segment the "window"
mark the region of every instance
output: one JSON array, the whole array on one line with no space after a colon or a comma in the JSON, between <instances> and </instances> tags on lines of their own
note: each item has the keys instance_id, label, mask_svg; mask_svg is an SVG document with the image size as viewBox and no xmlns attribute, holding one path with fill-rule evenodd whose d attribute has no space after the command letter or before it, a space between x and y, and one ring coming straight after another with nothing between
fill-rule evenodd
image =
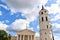
<instances>
[{"instance_id":1,"label":"window","mask_svg":"<svg viewBox=\"0 0 60 40\"><path fill-rule=\"evenodd\" d=\"M43 17L42 16L42 21L44 21Z\"/></svg>"},{"instance_id":2,"label":"window","mask_svg":"<svg viewBox=\"0 0 60 40\"><path fill-rule=\"evenodd\" d=\"M43 14L43 12L40 13Z\"/></svg>"},{"instance_id":3,"label":"window","mask_svg":"<svg viewBox=\"0 0 60 40\"><path fill-rule=\"evenodd\" d=\"M47 17L46 16L46 21L48 21Z\"/></svg>"},{"instance_id":4,"label":"window","mask_svg":"<svg viewBox=\"0 0 60 40\"><path fill-rule=\"evenodd\" d=\"M47 12L45 11L44 11L45 13Z\"/></svg>"},{"instance_id":5,"label":"window","mask_svg":"<svg viewBox=\"0 0 60 40\"><path fill-rule=\"evenodd\" d=\"M48 30L48 26L47 24L47 28Z\"/></svg>"}]
</instances>

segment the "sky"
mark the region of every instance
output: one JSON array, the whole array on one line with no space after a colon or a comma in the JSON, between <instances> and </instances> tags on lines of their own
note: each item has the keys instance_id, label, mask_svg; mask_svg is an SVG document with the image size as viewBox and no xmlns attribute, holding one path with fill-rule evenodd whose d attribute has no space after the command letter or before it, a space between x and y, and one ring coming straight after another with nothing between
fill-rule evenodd
<instances>
[{"instance_id":1,"label":"sky","mask_svg":"<svg viewBox=\"0 0 60 40\"><path fill-rule=\"evenodd\" d=\"M14 36L16 35L17 31L19 31L27 28L26 27L27 25L28 29L29 29L36 32L35 36L39 37L39 16L38 18L39 14L40 9L41 11L41 6L44 5L44 8L48 10L50 12L48 13L50 17L50 20L52 27L54 38L56 40L60 40L59 36L60 38L60 20L59 22L60 18L60 0L0 0L0 30L6 30L8 34L10 34Z\"/></svg>"}]
</instances>

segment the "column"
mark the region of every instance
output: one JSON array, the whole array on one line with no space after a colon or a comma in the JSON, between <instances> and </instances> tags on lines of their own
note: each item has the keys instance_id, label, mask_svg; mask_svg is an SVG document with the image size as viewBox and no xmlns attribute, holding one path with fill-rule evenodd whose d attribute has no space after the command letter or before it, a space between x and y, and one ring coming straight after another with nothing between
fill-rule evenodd
<instances>
[{"instance_id":1,"label":"column","mask_svg":"<svg viewBox=\"0 0 60 40\"><path fill-rule=\"evenodd\" d=\"M32 40L35 40L35 36L34 34L34 39Z\"/></svg>"},{"instance_id":2,"label":"column","mask_svg":"<svg viewBox=\"0 0 60 40\"><path fill-rule=\"evenodd\" d=\"M21 40L21 39L22 38L20 34L20 39Z\"/></svg>"},{"instance_id":3,"label":"column","mask_svg":"<svg viewBox=\"0 0 60 40\"><path fill-rule=\"evenodd\" d=\"M32 35L32 40L34 40L34 35Z\"/></svg>"},{"instance_id":4,"label":"column","mask_svg":"<svg viewBox=\"0 0 60 40\"><path fill-rule=\"evenodd\" d=\"M20 35L18 35L17 40L20 40Z\"/></svg>"},{"instance_id":5,"label":"column","mask_svg":"<svg viewBox=\"0 0 60 40\"><path fill-rule=\"evenodd\" d=\"M29 40L29 34L28 36L28 40Z\"/></svg>"},{"instance_id":6,"label":"column","mask_svg":"<svg viewBox=\"0 0 60 40\"><path fill-rule=\"evenodd\" d=\"M31 40L32 40L32 34L31 36Z\"/></svg>"},{"instance_id":7,"label":"column","mask_svg":"<svg viewBox=\"0 0 60 40\"><path fill-rule=\"evenodd\" d=\"M17 36L17 40L18 40L18 34Z\"/></svg>"},{"instance_id":8,"label":"column","mask_svg":"<svg viewBox=\"0 0 60 40\"><path fill-rule=\"evenodd\" d=\"M23 40L25 40L25 36L23 34Z\"/></svg>"}]
</instances>

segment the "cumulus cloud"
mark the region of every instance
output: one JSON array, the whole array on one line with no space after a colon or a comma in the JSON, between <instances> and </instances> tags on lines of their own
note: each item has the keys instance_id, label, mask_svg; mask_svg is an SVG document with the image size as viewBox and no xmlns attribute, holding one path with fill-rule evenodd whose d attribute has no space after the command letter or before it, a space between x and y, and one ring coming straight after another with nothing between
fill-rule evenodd
<instances>
[{"instance_id":1,"label":"cumulus cloud","mask_svg":"<svg viewBox=\"0 0 60 40\"><path fill-rule=\"evenodd\" d=\"M23 13L23 14L27 19L27 21L32 22L30 21L35 21L34 20L38 14L41 6L42 4L45 5L46 4L48 0L3 0L4 2L8 4L9 7L11 7L11 14L15 14L13 13L15 12L19 11ZM39 5L39 8L36 7ZM32 20L30 20L30 19L31 19ZM17 11L16 11L16 10L17 10Z\"/></svg>"},{"instance_id":2,"label":"cumulus cloud","mask_svg":"<svg viewBox=\"0 0 60 40\"><path fill-rule=\"evenodd\" d=\"M7 30L10 31L16 31L24 29L26 29L26 24L29 25L29 21L28 23L27 21L22 19L17 19L19 20L15 20L15 22L14 22L9 26L11 27L7 27Z\"/></svg>"},{"instance_id":3,"label":"cumulus cloud","mask_svg":"<svg viewBox=\"0 0 60 40\"><path fill-rule=\"evenodd\" d=\"M54 13L52 14L60 13L59 9L60 11L60 6L59 8L58 4L51 4L51 6L49 7L45 7L49 10L49 14Z\"/></svg>"},{"instance_id":4,"label":"cumulus cloud","mask_svg":"<svg viewBox=\"0 0 60 40\"><path fill-rule=\"evenodd\" d=\"M12 7L12 8L20 10L21 9L33 8L34 7L36 3L34 3L38 1L36 0L2 0L8 4L8 6Z\"/></svg>"},{"instance_id":5,"label":"cumulus cloud","mask_svg":"<svg viewBox=\"0 0 60 40\"><path fill-rule=\"evenodd\" d=\"M60 13L57 13L59 14L55 14L57 15L52 19L51 20L51 21L55 21L60 19Z\"/></svg>"},{"instance_id":6,"label":"cumulus cloud","mask_svg":"<svg viewBox=\"0 0 60 40\"><path fill-rule=\"evenodd\" d=\"M30 12L22 14L27 18L27 21L32 22L30 21L34 21L37 17L39 13L39 12L38 8L33 9L31 12Z\"/></svg>"},{"instance_id":7,"label":"cumulus cloud","mask_svg":"<svg viewBox=\"0 0 60 40\"><path fill-rule=\"evenodd\" d=\"M38 32L36 32L35 35L35 37L39 37L40 36Z\"/></svg>"},{"instance_id":8,"label":"cumulus cloud","mask_svg":"<svg viewBox=\"0 0 60 40\"><path fill-rule=\"evenodd\" d=\"M54 23L51 25L57 28L60 28L60 24L58 23Z\"/></svg>"},{"instance_id":9,"label":"cumulus cloud","mask_svg":"<svg viewBox=\"0 0 60 40\"><path fill-rule=\"evenodd\" d=\"M56 36L55 35L55 40L60 40L60 37Z\"/></svg>"},{"instance_id":10,"label":"cumulus cloud","mask_svg":"<svg viewBox=\"0 0 60 40\"><path fill-rule=\"evenodd\" d=\"M60 28L59 30L58 28L53 31L53 32L58 34L59 36L60 32Z\"/></svg>"},{"instance_id":11,"label":"cumulus cloud","mask_svg":"<svg viewBox=\"0 0 60 40\"><path fill-rule=\"evenodd\" d=\"M9 20L5 20L6 23L9 23Z\"/></svg>"},{"instance_id":12,"label":"cumulus cloud","mask_svg":"<svg viewBox=\"0 0 60 40\"><path fill-rule=\"evenodd\" d=\"M8 26L9 25L3 24L0 20L0 30L6 30L6 29Z\"/></svg>"},{"instance_id":13,"label":"cumulus cloud","mask_svg":"<svg viewBox=\"0 0 60 40\"><path fill-rule=\"evenodd\" d=\"M51 4L51 6L49 7L45 7L49 10L49 14L54 13L52 14L60 13L59 9L60 10L59 4L60 6L60 1L59 3L60 0L57 0L55 4Z\"/></svg>"},{"instance_id":14,"label":"cumulus cloud","mask_svg":"<svg viewBox=\"0 0 60 40\"><path fill-rule=\"evenodd\" d=\"M58 23L53 23L52 26L56 28L52 31L55 33L60 33L60 24Z\"/></svg>"},{"instance_id":15,"label":"cumulus cloud","mask_svg":"<svg viewBox=\"0 0 60 40\"><path fill-rule=\"evenodd\" d=\"M7 6L0 4L0 7L2 7L6 9L6 10L10 10L9 9Z\"/></svg>"},{"instance_id":16,"label":"cumulus cloud","mask_svg":"<svg viewBox=\"0 0 60 40\"><path fill-rule=\"evenodd\" d=\"M40 4L43 5L44 5L49 1L47 0L40 0Z\"/></svg>"},{"instance_id":17,"label":"cumulus cloud","mask_svg":"<svg viewBox=\"0 0 60 40\"><path fill-rule=\"evenodd\" d=\"M7 26L7 31L15 32L26 29L27 28L29 30L35 31L33 29L33 27L29 27L29 22L25 20L21 19L17 19L16 21L15 19L15 23L14 21L8 28Z\"/></svg>"}]
</instances>

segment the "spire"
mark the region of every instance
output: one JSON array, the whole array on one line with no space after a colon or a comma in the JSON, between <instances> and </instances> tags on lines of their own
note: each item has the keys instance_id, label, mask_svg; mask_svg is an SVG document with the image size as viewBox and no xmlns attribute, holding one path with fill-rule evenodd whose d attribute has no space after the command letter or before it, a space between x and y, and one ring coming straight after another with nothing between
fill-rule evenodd
<instances>
[{"instance_id":1,"label":"spire","mask_svg":"<svg viewBox=\"0 0 60 40\"><path fill-rule=\"evenodd\" d=\"M42 4L42 9L43 11L44 7Z\"/></svg>"}]
</instances>

